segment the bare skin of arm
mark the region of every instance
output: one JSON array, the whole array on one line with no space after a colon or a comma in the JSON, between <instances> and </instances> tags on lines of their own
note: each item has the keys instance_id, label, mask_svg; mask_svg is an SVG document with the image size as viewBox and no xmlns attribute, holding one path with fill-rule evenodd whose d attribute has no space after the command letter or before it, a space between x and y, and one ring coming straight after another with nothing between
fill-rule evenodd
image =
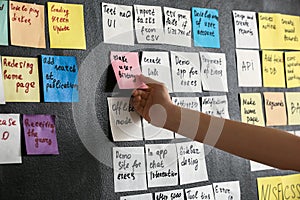
<instances>
[{"instance_id":1,"label":"bare skin of arm","mask_svg":"<svg viewBox=\"0 0 300 200\"><path fill-rule=\"evenodd\" d=\"M235 121L214 117L200 112L182 108L173 104L166 88L163 84L142 75L137 77L147 84L148 89L137 89L132 92L132 103L136 111L144 118L153 125L165 128L171 131L173 131L197 141L210 145L222 150L238 156L272 166L279 169L300 171L300 137L291 134L277 129L256 126Z\"/></svg>"}]
</instances>

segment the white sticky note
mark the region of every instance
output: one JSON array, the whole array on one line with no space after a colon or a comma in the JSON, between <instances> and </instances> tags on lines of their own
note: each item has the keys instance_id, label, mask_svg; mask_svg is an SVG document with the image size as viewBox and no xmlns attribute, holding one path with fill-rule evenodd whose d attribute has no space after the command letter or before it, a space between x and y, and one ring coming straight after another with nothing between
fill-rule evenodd
<instances>
[{"instance_id":1,"label":"white sticky note","mask_svg":"<svg viewBox=\"0 0 300 200\"><path fill-rule=\"evenodd\" d=\"M185 189L185 193L187 198L187 200L204 199L211 200L215 200L213 189L212 185L205 185L207 186L203 186L191 188Z\"/></svg>"},{"instance_id":2,"label":"white sticky note","mask_svg":"<svg viewBox=\"0 0 300 200\"><path fill-rule=\"evenodd\" d=\"M250 160L250 170L253 171L260 171L274 169L273 167L257 162Z\"/></svg>"},{"instance_id":3,"label":"white sticky note","mask_svg":"<svg viewBox=\"0 0 300 200\"><path fill-rule=\"evenodd\" d=\"M228 92L227 76L226 65L226 58L224 53L223 53L222 53L200 52L201 64L201 77L203 88L203 90L208 91L213 91Z\"/></svg>"},{"instance_id":4,"label":"white sticky note","mask_svg":"<svg viewBox=\"0 0 300 200\"><path fill-rule=\"evenodd\" d=\"M183 189L180 189L176 190L166 191L160 192L156 192L154 195L154 199L157 200L184 200L184 193Z\"/></svg>"},{"instance_id":5,"label":"white sticky note","mask_svg":"<svg viewBox=\"0 0 300 200\"><path fill-rule=\"evenodd\" d=\"M199 182L208 180L207 170L205 157L204 146L203 144L198 142L193 141L191 142L176 143L179 169L180 181L180 185Z\"/></svg>"},{"instance_id":6,"label":"white sticky note","mask_svg":"<svg viewBox=\"0 0 300 200\"><path fill-rule=\"evenodd\" d=\"M21 152L21 138L20 119L20 115L18 114L0 114L0 164L7 164L22 163Z\"/></svg>"},{"instance_id":7,"label":"white sticky note","mask_svg":"<svg viewBox=\"0 0 300 200\"><path fill-rule=\"evenodd\" d=\"M149 123L144 119L143 120L142 119L143 123L144 136L145 140L159 140L174 139L174 134L173 132L166 129L154 126Z\"/></svg>"},{"instance_id":8,"label":"white sticky note","mask_svg":"<svg viewBox=\"0 0 300 200\"><path fill-rule=\"evenodd\" d=\"M191 109L193 110L200 111L200 102L198 97L172 97L172 100L175 105L185 108ZM186 137L181 135L177 133L175 133L175 138L179 139L182 138L186 138Z\"/></svg>"},{"instance_id":9,"label":"white sticky note","mask_svg":"<svg viewBox=\"0 0 300 200\"><path fill-rule=\"evenodd\" d=\"M172 87L171 74L171 70L169 58L169 52L163 52L147 51L143 51L142 53L141 66L143 75L147 76L160 82L164 83L170 93L173 91Z\"/></svg>"},{"instance_id":10,"label":"white sticky note","mask_svg":"<svg viewBox=\"0 0 300 200\"><path fill-rule=\"evenodd\" d=\"M138 5L134 5L135 21L135 31L138 43L148 43L159 44L164 43L164 34L163 25L162 14L162 10L160 6L154 6Z\"/></svg>"},{"instance_id":11,"label":"white sticky note","mask_svg":"<svg viewBox=\"0 0 300 200\"><path fill-rule=\"evenodd\" d=\"M216 200L223 200L228 199L239 200L241 199L240 190L240 186L239 181L233 181L229 182L225 182L217 183L213 183L213 186L215 197Z\"/></svg>"},{"instance_id":12,"label":"white sticky note","mask_svg":"<svg viewBox=\"0 0 300 200\"><path fill-rule=\"evenodd\" d=\"M147 194L134 195L128 196L124 196L120 197L120 200L153 200L152 195L151 193L147 193Z\"/></svg>"},{"instance_id":13,"label":"white sticky note","mask_svg":"<svg viewBox=\"0 0 300 200\"><path fill-rule=\"evenodd\" d=\"M134 45L133 19L133 15L132 6L121 5L105 3L102 3L102 18L103 32L104 42L107 43L115 44L128 45Z\"/></svg>"},{"instance_id":14,"label":"white sticky note","mask_svg":"<svg viewBox=\"0 0 300 200\"><path fill-rule=\"evenodd\" d=\"M174 92L202 92L201 85L200 64L199 56L197 53L189 52L173 52L175 51L171 52L171 63L173 83L173 88Z\"/></svg>"},{"instance_id":15,"label":"white sticky note","mask_svg":"<svg viewBox=\"0 0 300 200\"><path fill-rule=\"evenodd\" d=\"M237 65L238 78L239 86L242 87L262 87L262 83L261 66L259 51L257 50L246 50L236 49Z\"/></svg>"},{"instance_id":16,"label":"white sticky note","mask_svg":"<svg viewBox=\"0 0 300 200\"><path fill-rule=\"evenodd\" d=\"M202 112L206 114L227 119L229 119L228 104L227 96L225 95L221 95L223 96L210 96L202 97Z\"/></svg>"},{"instance_id":17,"label":"white sticky note","mask_svg":"<svg viewBox=\"0 0 300 200\"><path fill-rule=\"evenodd\" d=\"M145 145L147 164L147 174L148 186L149 188L154 187L161 187L178 185L178 176L177 161L176 148L175 144L147 144Z\"/></svg>"},{"instance_id":18,"label":"white sticky note","mask_svg":"<svg viewBox=\"0 0 300 200\"><path fill-rule=\"evenodd\" d=\"M259 44L258 33L256 16L256 12L246 11L242 11L234 10L233 12L232 10L234 22L235 35L236 47L237 48L258 49L259 49Z\"/></svg>"},{"instance_id":19,"label":"white sticky note","mask_svg":"<svg viewBox=\"0 0 300 200\"><path fill-rule=\"evenodd\" d=\"M168 44L182 46L191 47L191 33L192 28L191 21L191 11L187 10L177 9L168 7L164 7L165 25L165 43Z\"/></svg>"},{"instance_id":20,"label":"white sticky note","mask_svg":"<svg viewBox=\"0 0 300 200\"><path fill-rule=\"evenodd\" d=\"M113 147L113 155L114 177L114 182L115 192L133 191L142 190L147 190L146 173L144 151L144 147Z\"/></svg>"},{"instance_id":21,"label":"white sticky note","mask_svg":"<svg viewBox=\"0 0 300 200\"><path fill-rule=\"evenodd\" d=\"M5 101L4 88L2 76L2 65L1 67L2 63L3 62L0 62L0 104L5 104ZM0 59L1 61L1 56L0 55Z\"/></svg>"},{"instance_id":22,"label":"white sticky note","mask_svg":"<svg viewBox=\"0 0 300 200\"><path fill-rule=\"evenodd\" d=\"M133 107L129 104L129 98L125 97L108 97L107 100L108 101L109 113L110 125L113 138L114 141L128 141L143 140L142 128L141 123L141 119L139 115L135 112Z\"/></svg>"},{"instance_id":23,"label":"white sticky note","mask_svg":"<svg viewBox=\"0 0 300 200\"><path fill-rule=\"evenodd\" d=\"M300 130L296 130L295 133L295 135L300 137Z\"/></svg>"}]
</instances>

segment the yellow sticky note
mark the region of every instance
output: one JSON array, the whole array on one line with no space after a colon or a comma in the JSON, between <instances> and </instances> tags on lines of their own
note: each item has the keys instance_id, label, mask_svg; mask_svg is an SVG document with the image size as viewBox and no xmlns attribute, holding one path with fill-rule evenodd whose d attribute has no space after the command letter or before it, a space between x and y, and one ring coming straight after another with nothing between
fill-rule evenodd
<instances>
[{"instance_id":1,"label":"yellow sticky note","mask_svg":"<svg viewBox=\"0 0 300 200\"><path fill-rule=\"evenodd\" d=\"M285 80L284 63L283 52L281 51L273 51L263 50L262 53L262 59L263 83L264 87L266 87L285 88Z\"/></svg>"},{"instance_id":2,"label":"yellow sticky note","mask_svg":"<svg viewBox=\"0 0 300 200\"><path fill-rule=\"evenodd\" d=\"M282 38L282 42L284 49L295 50L299 50L300 48L300 18L299 16L285 15L281 14L280 17L281 17L280 21L281 25L280 29L281 28L283 32Z\"/></svg>"},{"instance_id":3,"label":"yellow sticky note","mask_svg":"<svg viewBox=\"0 0 300 200\"><path fill-rule=\"evenodd\" d=\"M298 52L285 52L285 66L286 76L287 88L289 88L300 87L300 52L296 51Z\"/></svg>"},{"instance_id":4,"label":"yellow sticky note","mask_svg":"<svg viewBox=\"0 0 300 200\"><path fill-rule=\"evenodd\" d=\"M45 35L44 9L43 5L32 4L28 3L24 3L13 1L9 1L9 14L10 22L11 44L13 45L29 47L42 48L46 48Z\"/></svg>"},{"instance_id":5,"label":"yellow sticky note","mask_svg":"<svg viewBox=\"0 0 300 200\"><path fill-rule=\"evenodd\" d=\"M258 190L259 200L284 200L284 192L282 182L282 177L280 176L276 176L274 177L265 177L257 178L257 184Z\"/></svg>"},{"instance_id":6,"label":"yellow sticky note","mask_svg":"<svg viewBox=\"0 0 300 200\"><path fill-rule=\"evenodd\" d=\"M288 124L291 125L300 125L300 92L287 92L285 93L286 97L286 101L288 117Z\"/></svg>"},{"instance_id":7,"label":"yellow sticky note","mask_svg":"<svg viewBox=\"0 0 300 200\"><path fill-rule=\"evenodd\" d=\"M265 125L262 108L262 101L261 94L259 93L242 93L240 94L241 112L241 118L242 122L250 124L252 124L260 126L265 126Z\"/></svg>"},{"instance_id":8,"label":"yellow sticky note","mask_svg":"<svg viewBox=\"0 0 300 200\"><path fill-rule=\"evenodd\" d=\"M284 193L285 200L299 200L300 196L300 174L293 174L295 175L291 175L283 176L281 177L282 181L282 182Z\"/></svg>"},{"instance_id":9,"label":"yellow sticky note","mask_svg":"<svg viewBox=\"0 0 300 200\"><path fill-rule=\"evenodd\" d=\"M266 125L269 126L276 126L287 125L286 106L285 102L284 93L280 92L264 92L265 105L266 121Z\"/></svg>"},{"instance_id":10,"label":"yellow sticky note","mask_svg":"<svg viewBox=\"0 0 300 200\"><path fill-rule=\"evenodd\" d=\"M84 22L83 5L75 4L68 4L62 3L48 2L48 22L49 26L50 44L50 48L56 48L79 49L86 49L85 30L84 26Z\"/></svg>"},{"instance_id":11,"label":"yellow sticky note","mask_svg":"<svg viewBox=\"0 0 300 200\"><path fill-rule=\"evenodd\" d=\"M274 13L258 13L259 27L260 45L261 49L282 49L283 44L282 44L280 39L278 38L282 38L282 29L280 26L280 14Z\"/></svg>"},{"instance_id":12,"label":"yellow sticky note","mask_svg":"<svg viewBox=\"0 0 300 200\"><path fill-rule=\"evenodd\" d=\"M4 89L5 96L6 102L39 102L40 100L39 86L38 65L38 58L16 57L10 57L2 56L2 70Z\"/></svg>"}]
</instances>

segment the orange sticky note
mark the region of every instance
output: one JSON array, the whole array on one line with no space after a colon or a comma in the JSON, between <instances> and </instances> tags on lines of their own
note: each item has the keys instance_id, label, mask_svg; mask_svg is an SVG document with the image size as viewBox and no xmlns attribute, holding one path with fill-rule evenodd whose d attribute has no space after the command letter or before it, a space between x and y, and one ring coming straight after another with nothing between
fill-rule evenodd
<instances>
[{"instance_id":1,"label":"orange sticky note","mask_svg":"<svg viewBox=\"0 0 300 200\"><path fill-rule=\"evenodd\" d=\"M286 105L285 102L284 93L280 92L264 92L265 105L266 119L266 125L269 126L274 126L287 125Z\"/></svg>"},{"instance_id":2,"label":"orange sticky note","mask_svg":"<svg viewBox=\"0 0 300 200\"><path fill-rule=\"evenodd\" d=\"M29 47L40 48L46 48L45 35L44 11L44 6L35 4L17 2L15 1L9 1L9 15L10 21L11 43L12 45Z\"/></svg>"},{"instance_id":3,"label":"orange sticky note","mask_svg":"<svg viewBox=\"0 0 300 200\"><path fill-rule=\"evenodd\" d=\"M85 30L84 26L84 22L83 5L75 4L69 4L52 2L48 2L48 18L50 41L50 48L56 48L79 49L86 49Z\"/></svg>"},{"instance_id":4,"label":"orange sticky note","mask_svg":"<svg viewBox=\"0 0 300 200\"><path fill-rule=\"evenodd\" d=\"M39 86L38 65L38 58L14 57L10 57L2 56L2 70L4 89L5 96L6 102L39 102L40 100Z\"/></svg>"}]
</instances>

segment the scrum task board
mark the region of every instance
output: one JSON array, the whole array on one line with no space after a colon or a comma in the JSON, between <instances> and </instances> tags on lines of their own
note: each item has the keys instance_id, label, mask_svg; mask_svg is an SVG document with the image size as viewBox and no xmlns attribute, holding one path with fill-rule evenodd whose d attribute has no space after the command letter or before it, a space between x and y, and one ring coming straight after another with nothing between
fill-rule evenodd
<instances>
[{"instance_id":1,"label":"scrum task board","mask_svg":"<svg viewBox=\"0 0 300 200\"><path fill-rule=\"evenodd\" d=\"M136 5L149 5L189 10L194 7L218 9L219 16L220 48L182 47L178 46L155 44L137 44L137 42L132 46L113 44L104 44L103 39L101 1L67 0L60 3L76 3L84 5L85 28L86 38L86 50L50 49L48 29L46 28L46 49L37 49L14 46L0 47L0 55L24 57L36 57L42 54L51 55L63 55L76 56L79 68L79 102L73 103L8 103L0 106L0 113L43 114L56 115L56 123L57 137L60 154L56 156L26 156L24 140L22 135L22 164L10 165L0 165L0 199L118 199L122 196L146 193L152 193L203 186L219 182L234 181L240 181L241 200L253 200L258 199L256 178L260 177L293 174L292 171L270 170L251 172L249 161L229 154L209 146L205 146L208 181L189 184L155 188L151 188L146 191L115 193L112 155L113 147L128 147L149 145L153 143L167 143L171 141L147 141L125 142L113 142L109 121L107 97L129 95L128 91L119 90L110 62L110 51L140 52L145 51L168 51L225 53L227 62L228 90L227 96L229 104L229 114L231 119L240 121L239 93L248 93L272 91L294 91L299 92L299 88L289 89L278 89L258 87L242 88L238 86L235 53L236 49L235 44L232 10L241 10L259 12L281 13L293 15L299 15L300 2L296 0L258 0L246 1L238 0L226 1L216 0L212 1L206 0L201 1L189 0L184 1L162 0L155 1L147 0L132 0L126 1L108 0L104 3L122 4L131 6ZM200 93L173 93L172 96L198 97L219 95L219 92L204 92ZM280 126L279 128L289 131L300 130L300 126ZM42 0L37 3L46 5L47 1ZM31 0L22 2L35 3Z\"/></svg>"}]
</instances>

